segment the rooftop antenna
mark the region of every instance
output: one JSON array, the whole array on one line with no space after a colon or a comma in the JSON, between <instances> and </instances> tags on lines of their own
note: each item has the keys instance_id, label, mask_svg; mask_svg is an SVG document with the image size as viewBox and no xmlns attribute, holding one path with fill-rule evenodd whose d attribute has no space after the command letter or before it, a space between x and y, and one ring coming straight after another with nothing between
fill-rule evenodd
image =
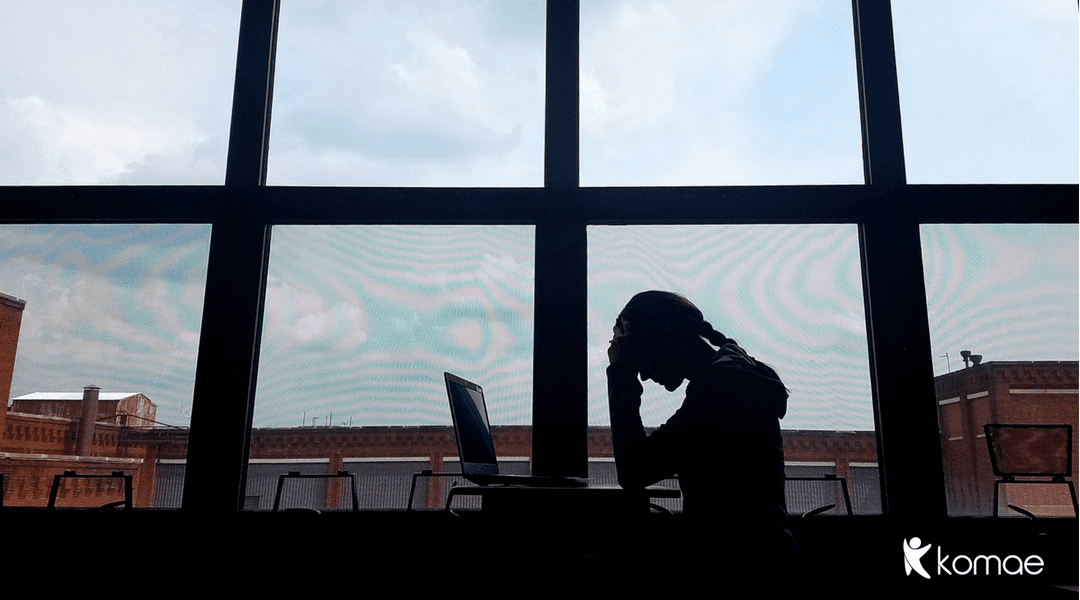
<instances>
[{"instance_id":1,"label":"rooftop antenna","mask_svg":"<svg viewBox=\"0 0 1080 600\"><path fill-rule=\"evenodd\" d=\"M947 352L942 355L939 355L939 357L945 357L947 361L947 366L948 372L952 373L951 372L951 365L949 359L949 353Z\"/></svg>"}]
</instances>

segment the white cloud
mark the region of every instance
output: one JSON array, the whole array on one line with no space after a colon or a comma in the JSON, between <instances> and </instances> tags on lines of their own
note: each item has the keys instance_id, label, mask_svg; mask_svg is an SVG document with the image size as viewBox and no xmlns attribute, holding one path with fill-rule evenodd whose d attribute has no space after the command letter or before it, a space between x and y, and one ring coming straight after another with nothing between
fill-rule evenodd
<instances>
[{"instance_id":1,"label":"white cloud","mask_svg":"<svg viewBox=\"0 0 1080 600\"><path fill-rule=\"evenodd\" d=\"M653 2L591 3L582 15L582 181L587 185L687 185L860 182L861 156L849 8L835 2Z\"/></svg>"},{"instance_id":2,"label":"white cloud","mask_svg":"<svg viewBox=\"0 0 1080 600\"><path fill-rule=\"evenodd\" d=\"M121 177L130 166L153 154L162 153L181 155L188 153L205 139L192 123L168 122L164 116L146 116L116 108L106 111L78 110L57 106L36 96L18 99L7 99L4 106L36 140L34 145L42 149L42 155L38 159L49 166L42 180L18 183L45 183L55 181L74 184L102 183Z\"/></svg>"},{"instance_id":3,"label":"white cloud","mask_svg":"<svg viewBox=\"0 0 1080 600\"><path fill-rule=\"evenodd\" d=\"M140 183L219 183L223 181L235 52L240 3L103 0L99 2L6 2L0 28L0 121L6 132L0 139L0 158L18 157L18 161L0 160L0 183L31 184Z\"/></svg>"},{"instance_id":4,"label":"white cloud","mask_svg":"<svg viewBox=\"0 0 1080 600\"><path fill-rule=\"evenodd\" d=\"M543 18L498 7L409 3L375 4L330 4L316 2L283 7L276 76L269 181L278 184L446 186L450 185L536 185L542 182L543 125Z\"/></svg>"}]
</instances>

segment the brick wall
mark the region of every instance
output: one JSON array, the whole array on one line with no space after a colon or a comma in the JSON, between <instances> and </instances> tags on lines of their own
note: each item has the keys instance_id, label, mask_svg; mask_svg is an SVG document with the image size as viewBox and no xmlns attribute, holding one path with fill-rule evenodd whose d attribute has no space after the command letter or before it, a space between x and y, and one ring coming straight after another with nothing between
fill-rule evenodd
<instances>
[{"instance_id":1,"label":"brick wall","mask_svg":"<svg viewBox=\"0 0 1080 600\"><path fill-rule=\"evenodd\" d=\"M1072 481L1076 485L1080 457L1077 452L1078 418L1078 362L990 362L937 377L935 382L948 502L950 514L987 516L993 514L994 477L983 427L987 423L1016 424L1071 424L1073 428ZM1041 516L1074 515L1066 486L1011 485L1002 487L1003 496L999 503L1000 514L1008 514L1007 503L1024 507Z\"/></svg>"},{"instance_id":2,"label":"brick wall","mask_svg":"<svg viewBox=\"0 0 1080 600\"><path fill-rule=\"evenodd\" d=\"M25 301L0 293L0 398L3 402L3 410L0 410L0 430L2 430L8 402L11 396L11 386L22 316L25 305Z\"/></svg>"}]
</instances>

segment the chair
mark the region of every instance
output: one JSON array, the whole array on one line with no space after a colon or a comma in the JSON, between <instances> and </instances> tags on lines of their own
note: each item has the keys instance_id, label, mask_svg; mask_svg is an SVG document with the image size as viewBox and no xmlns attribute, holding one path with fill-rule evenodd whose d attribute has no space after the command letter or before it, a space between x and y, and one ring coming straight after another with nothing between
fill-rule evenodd
<instances>
[{"instance_id":1,"label":"chair","mask_svg":"<svg viewBox=\"0 0 1080 600\"><path fill-rule=\"evenodd\" d=\"M108 503L97 508L104 510L123 506L124 510L132 510L133 483L133 476L125 474L121 471L115 471L110 474L78 474L74 471L65 471L54 476L47 507L47 509L54 510L56 507L56 502L60 487L61 481L66 478L87 479L104 479L119 478L124 480L124 500Z\"/></svg>"},{"instance_id":2,"label":"chair","mask_svg":"<svg viewBox=\"0 0 1080 600\"><path fill-rule=\"evenodd\" d=\"M424 469L417 473L413 473L408 500L407 511L412 511L413 508L415 492L418 478L447 477L456 476L461 477L463 473L457 472L453 472L449 473L445 472L434 472L429 469Z\"/></svg>"},{"instance_id":3,"label":"chair","mask_svg":"<svg viewBox=\"0 0 1080 600\"><path fill-rule=\"evenodd\" d=\"M834 474L826 474L821 476L785 476L785 481L805 481L822 482L828 484L839 484L839 490L842 494L843 502L848 516L852 516L853 512L848 489L846 478L838 476ZM827 504L802 513L802 517L812 517L826 512L836 507L836 504ZM785 486L785 495L788 496L788 502L791 503L793 492L788 486Z\"/></svg>"},{"instance_id":4,"label":"chair","mask_svg":"<svg viewBox=\"0 0 1080 600\"><path fill-rule=\"evenodd\" d=\"M991 465L996 479L994 488L993 515L999 517L999 488L1003 484L1067 485L1075 514L1080 513L1074 484L1068 479L1072 474L1072 427L1068 424L1057 425L1027 424L1023 425L988 423L983 426L990 454ZM1019 480L1015 477L1025 477L1040 478Z\"/></svg>"},{"instance_id":5,"label":"chair","mask_svg":"<svg viewBox=\"0 0 1080 600\"><path fill-rule=\"evenodd\" d=\"M345 471L340 471L336 473L306 474L302 474L297 471L291 471L287 473L280 475L274 502L273 512L279 512L280 503L283 487L286 479L319 479L346 478L349 480L352 503L352 512L358 512L358 499L355 482L355 478L352 473ZM317 513L322 512L314 509L285 509L288 511L295 511L297 510Z\"/></svg>"}]
</instances>

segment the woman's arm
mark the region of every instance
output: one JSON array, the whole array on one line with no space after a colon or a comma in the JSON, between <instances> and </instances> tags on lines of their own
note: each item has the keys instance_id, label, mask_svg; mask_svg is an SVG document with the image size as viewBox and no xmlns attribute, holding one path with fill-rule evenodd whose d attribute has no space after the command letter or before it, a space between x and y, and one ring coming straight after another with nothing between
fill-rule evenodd
<instances>
[{"instance_id":1,"label":"woman's arm","mask_svg":"<svg viewBox=\"0 0 1080 600\"><path fill-rule=\"evenodd\" d=\"M641 488L674 475L674 465L664 447L646 434L640 416L642 387L638 379L636 366L627 361L617 361L607 368L609 402L613 447L619 483L623 488Z\"/></svg>"}]
</instances>

